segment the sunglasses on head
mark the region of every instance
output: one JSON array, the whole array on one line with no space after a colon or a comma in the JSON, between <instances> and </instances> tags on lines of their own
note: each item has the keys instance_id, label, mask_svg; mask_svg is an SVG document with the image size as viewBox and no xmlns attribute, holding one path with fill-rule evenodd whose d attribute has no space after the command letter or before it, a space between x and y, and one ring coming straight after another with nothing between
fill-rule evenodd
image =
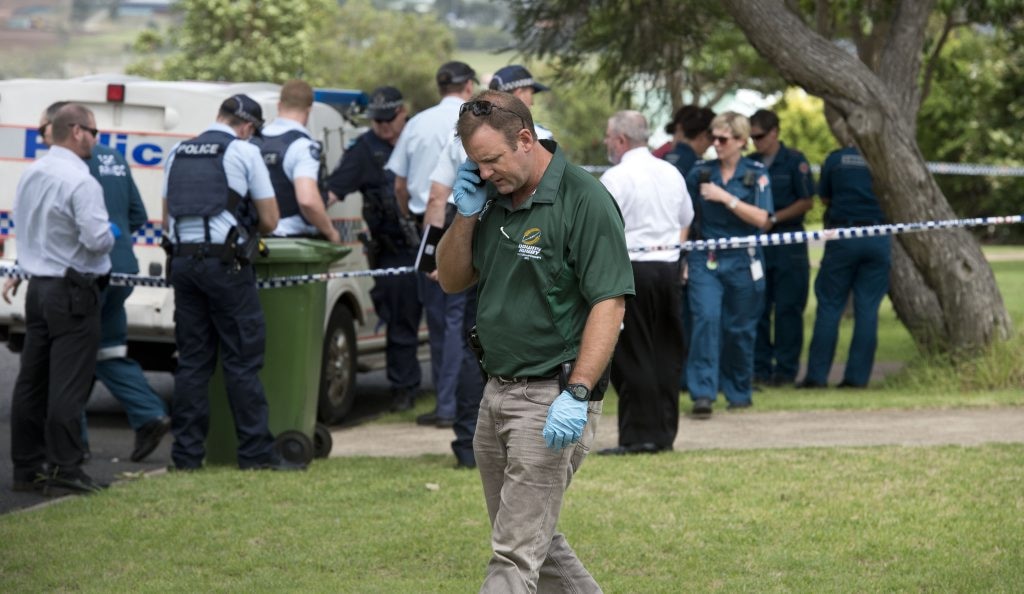
<instances>
[{"instance_id":1,"label":"sunglasses on head","mask_svg":"<svg viewBox=\"0 0 1024 594\"><path fill-rule=\"evenodd\" d=\"M725 144L731 139L739 139L735 137L712 135L712 139L713 143L718 144Z\"/></svg>"},{"instance_id":2,"label":"sunglasses on head","mask_svg":"<svg viewBox=\"0 0 1024 594\"><path fill-rule=\"evenodd\" d=\"M72 123L68 125L72 128L76 126L85 131L90 133L93 138L97 137L99 130L95 128L91 128L82 124Z\"/></svg>"},{"instance_id":3,"label":"sunglasses on head","mask_svg":"<svg viewBox=\"0 0 1024 594\"><path fill-rule=\"evenodd\" d=\"M459 115L462 116L465 112L470 111L474 116L481 117L489 116L496 110L512 114L520 119L525 129L526 125L525 119L520 115L506 108L496 105L489 101L483 100L475 100L464 103L460 108Z\"/></svg>"}]
</instances>

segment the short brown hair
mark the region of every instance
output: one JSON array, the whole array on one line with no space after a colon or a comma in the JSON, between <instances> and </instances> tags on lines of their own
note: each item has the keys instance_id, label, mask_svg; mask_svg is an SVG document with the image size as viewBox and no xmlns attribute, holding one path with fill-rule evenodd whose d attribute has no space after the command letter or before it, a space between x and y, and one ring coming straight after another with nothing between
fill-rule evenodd
<instances>
[{"instance_id":1,"label":"short brown hair","mask_svg":"<svg viewBox=\"0 0 1024 594\"><path fill-rule=\"evenodd\" d=\"M292 109L305 109L313 105L314 95L312 87L304 81L296 79L288 81L282 85L280 96L280 101L283 106Z\"/></svg>"},{"instance_id":2,"label":"short brown hair","mask_svg":"<svg viewBox=\"0 0 1024 594\"><path fill-rule=\"evenodd\" d=\"M52 134L54 142L60 142L66 140L71 137L71 130L74 125L83 126L88 126L92 111L82 105L75 103L68 103L57 111L51 123Z\"/></svg>"},{"instance_id":3,"label":"short brown hair","mask_svg":"<svg viewBox=\"0 0 1024 594\"><path fill-rule=\"evenodd\" d=\"M508 92L487 90L478 94L461 108L457 128L457 135L464 140L470 137L485 123L503 134L510 147L515 148L519 132L524 128L529 131L534 140L538 139L529 108L520 99ZM489 110L487 114L475 115L474 106L480 106L479 109Z\"/></svg>"}]
</instances>

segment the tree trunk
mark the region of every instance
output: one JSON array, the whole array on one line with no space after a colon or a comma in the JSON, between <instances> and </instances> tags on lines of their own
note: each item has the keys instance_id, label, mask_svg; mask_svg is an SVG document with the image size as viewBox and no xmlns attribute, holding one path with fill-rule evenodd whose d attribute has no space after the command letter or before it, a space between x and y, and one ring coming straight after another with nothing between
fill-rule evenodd
<instances>
[{"instance_id":1,"label":"tree trunk","mask_svg":"<svg viewBox=\"0 0 1024 594\"><path fill-rule=\"evenodd\" d=\"M923 22L930 12L907 0L898 8L883 58L886 63L880 67L886 80L875 75L860 61L813 31L780 0L722 0L753 46L790 82L825 100L839 114L869 165L882 208L891 222L909 222L955 218L952 210L931 175L914 139L917 89L908 89L908 80L916 83L920 62ZM975 351L1012 333L1012 326L991 270L976 240L965 230L921 232L896 236L890 293L897 314L919 346L926 350Z\"/></svg>"}]
</instances>

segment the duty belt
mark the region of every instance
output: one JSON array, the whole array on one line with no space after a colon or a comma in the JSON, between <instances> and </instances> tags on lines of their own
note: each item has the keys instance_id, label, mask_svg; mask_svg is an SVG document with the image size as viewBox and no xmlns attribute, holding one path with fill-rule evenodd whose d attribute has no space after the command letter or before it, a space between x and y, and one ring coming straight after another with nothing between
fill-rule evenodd
<instances>
[{"instance_id":1,"label":"duty belt","mask_svg":"<svg viewBox=\"0 0 1024 594\"><path fill-rule=\"evenodd\" d=\"M235 247L221 243L217 244L205 243L184 243L173 245L172 252L174 256L190 257L191 256L199 257L226 258L233 258L235 253Z\"/></svg>"},{"instance_id":2,"label":"duty belt","mask_svg":"<svg viewBox=\"0 0 1024 594\"><path fill-rule=\"evenodd\" d=\"M556 369L546 375L538 376L524 376L512 377L497 375L489 376L502 383L509 384L513 383L547 381L557 379L559 375L559 371Z\"/></svg>"}]
</instances>

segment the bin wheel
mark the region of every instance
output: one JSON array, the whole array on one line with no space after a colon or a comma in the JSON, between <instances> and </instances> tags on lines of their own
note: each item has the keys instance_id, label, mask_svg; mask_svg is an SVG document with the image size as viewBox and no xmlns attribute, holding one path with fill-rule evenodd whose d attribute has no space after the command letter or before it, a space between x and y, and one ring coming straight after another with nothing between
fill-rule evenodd
<instances>
[{"instance_id":1,"label":"bin wheel","mask_svg":"<svg viewBox=\"0 0 1024 594\"><path fill-rule=\"evenodd\" d=\"M328 323L324 338L321 376L317 419L328 425L339 422L351 409L355 398L356 366L356 341L354 324L351 312L344 304L340 303L334 307Z\"/></svg>"},{"instance_id":2,"label":"bin wheel","mask_svg":"<svg viewBox=\"0 0 1024 594\"><path fill-rule=\"evenodd\" d=\"M333 446L333 438L329 428L320 422L315 425L313 441L314 453L315 458L326 458L329 456Z\"/></svg>"},{"instance_id":3,"label":"bin wheel","mask_svg":"<svg viewBox=\"0 0 1024 594\"><path fill-rule=\"evenodd\" d=\"M312 461L314 453L314 445L312 440L302 432L292 430L283 432L277 435L274 442L274 448L281 457L289 462L299 464L307 464Z\"/></svg>"}]
</instances>

